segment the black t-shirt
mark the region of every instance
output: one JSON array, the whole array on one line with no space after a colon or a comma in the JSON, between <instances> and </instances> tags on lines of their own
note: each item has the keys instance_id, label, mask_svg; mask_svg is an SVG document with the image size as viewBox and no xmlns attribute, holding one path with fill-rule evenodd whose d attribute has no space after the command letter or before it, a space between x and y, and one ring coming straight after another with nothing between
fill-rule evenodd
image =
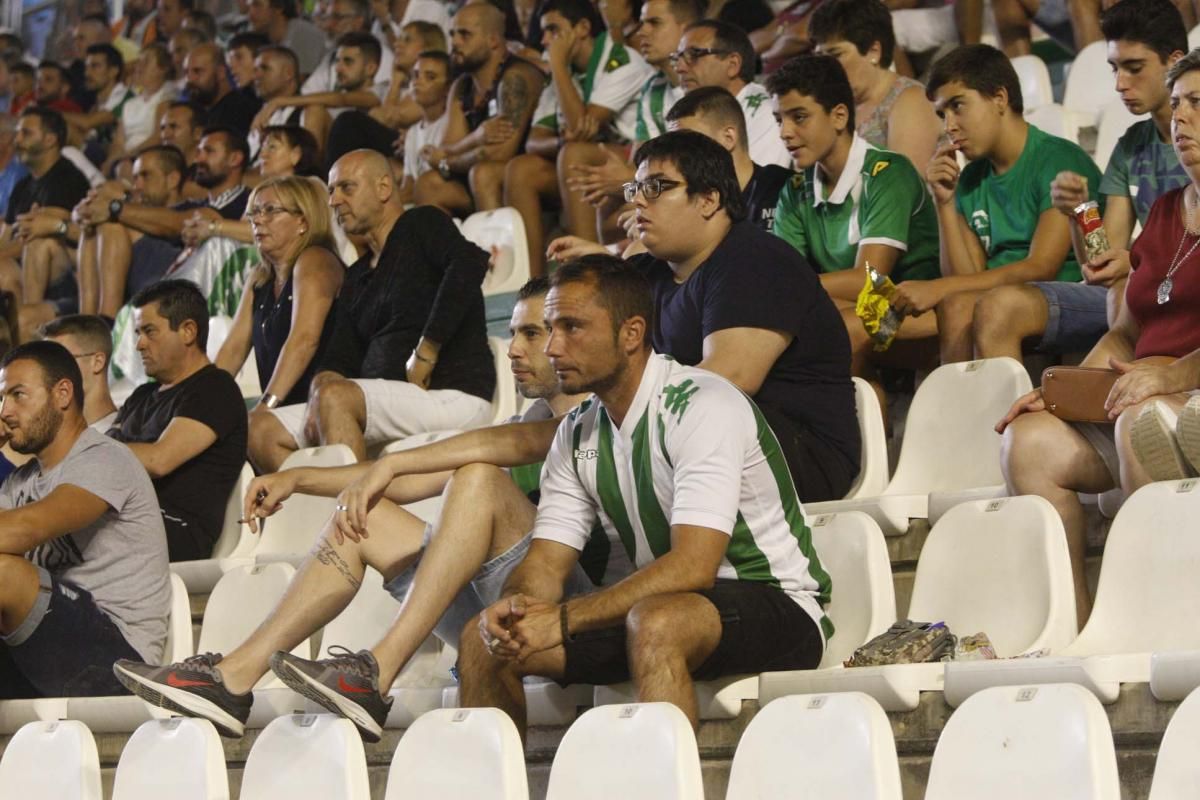
<instances>
[{"instance_id":1,"label":"black t-shirt","mask_svg":"<svg viewBox=\"0 0 1200 800\"><path fill-rule=\"evenodd\" d=\"M348 268L337 302L334 328L319 369L336 372L347 378L373 378L406 381L406 361L422 336L442 345L431 378L431 389L454 389L491 401L496 383L495 369L487 339L484 303L481 286L487 270L488 254L464 238L447 214L431 206L419 206L404 213L391 228L376 267L372 268L369 252Z\"/></svg>"},{"instance_id":2,"label":"black t-shirt","mask_svg":"<svg viewBox=\"0 0 1200 800\"><path fill-rule=\"evenodd\" d=\"M792 175L792 171L777 165L762 165L754 164L753 176L743 191L743 200L746 204L747 214L746 221L767 232L771 232L774 226L775 212L779 193Z\"/></svg>"},{"instance_id":3,"label":"black t-shirt","mask_svg":"<svg viewBox=\"0 0 1200 800\"><path fill-rule=\"evenodd\" d=\"M697 365L703 358L703 340L714 331L744 327L780 330L792 334L794 338L772 367L754 398L759 405L779 411L802 430L830 444L857 466L860 459L860 437L855 410L854 388L850 378L850 344L841 316L805 259L786 242L745 222L736 223L707 260L680 285L667 263L646 253L631 260L647 269L654 288L656 312L653 349L686 365Z\"/></svg>"},{"instance_id":4,"label":"black t-shirt","mask_svg":"<svg viewBox=\"0 0 1200 800\"><path fill-rule=\"evenodd\" d=\"M125 443L149 443L156 442L173 419L183 417L200 422L215 432L217 439L211 446L167 475L153 481L163 513L178 518L199 529L202 538L214 545L222 527L225 505L241 471L247 452L247 412L240 391L232 376L210 364L169 389L160 392L159 384L152 382L138 387L122 406L107 435Z\"/></svg>"},{"instance_id":5,"label":"black t-shirt","mask_svg":"<svg viewBox=\"0 0 1200 800\"><path fill-rule=\"evenodd\" d=\"M60 157L42 177L36 178L31 174L24 177L15 185L11 194L5 221L10 224L14 223L17 216L30 210L35 203L43 208L52 207L71 210L85 197L91 188L87 179L79 169L68 158Z\"/></svg>"},{"instance_id":6,"label":"black t-shirt","mask_svg":"<svg viewBox=\"0 0 1200 800\"><path fill-rule=\"evenodd\" d=\"M774 20L774 13L765 0L736 0L736 2L727 2L719 13L718 19L736 25L747 33L757 30L771 24Z\"/></svg>"},{"instance_id":7,"label":"black t-shirt","mask_svg":"<svg viewBox=\"0 0 1200 800\"><path fill-rule=\"evenodd\" d=\"M207 126L227 127L239 133L243 138L248 136L251 125L262 104L252 91L232 90L207 110Z\"/></svg>"}]
</instances>

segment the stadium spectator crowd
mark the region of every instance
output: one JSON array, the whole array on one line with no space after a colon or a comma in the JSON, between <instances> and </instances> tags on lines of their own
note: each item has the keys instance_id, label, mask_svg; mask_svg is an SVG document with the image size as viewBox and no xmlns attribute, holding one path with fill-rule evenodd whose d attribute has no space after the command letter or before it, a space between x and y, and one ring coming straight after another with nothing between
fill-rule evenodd
<instances>
[{"instance_id":1,"label":"stadium spectator crowd","mask_svg":"<svg viewBox=\"0 0 1200 800\"><path fill-rule=\"evenodd\" d=\"M802 504L844 498L861 470L853 377L867 380L886 409L897 385L942 365L1001 356L1115 369L1108 423L1063 421L1032 391L997 425L1008 492L1047 497L1064 520L1081 623L1090 611L1081 492L1097 493L1200 472L1200 445L1174 433L1188 421L1200 431L1200 221L1200 51L1188 53L1195 8L1172 0L1064 3L993 0L988 20L981 0L409 0L249 0L216 17L202 0L125 0L121 19L93 13L76 21L56 58L30 59L17 36L0 36L0 438L15 469L0 487L0 698L131 692L241 736L256 682L269 671L377 739L388 712L387 690L429 634L459 649L462 702L498 706L524 724L522 678L605 684L633 679L642 700L668 700L698 719L690 679L817 665L830 635L830 591ZM208 559L221 532L225 507L246 462L257 474L242 502L244 523L257 531L295 493L336 497L336 506L275 612L236 650L163 665L171 562ZM1013 57L1029 53L1033 23L1069 53L1104 40L1117 92L1135 121L1102 166L1077 143L1031 124ZM512 208L531 278L510 303L509 373L496 374L483 286L497 259L462 230L464 218ZM312 662L288 653L350 604L368 566L380 572L403 611L376 647ZM874 273L895 283L896 342L882 350L860 319L859 298ZM295 451L344 444L358 463L337 468L282 468ZM493 395L513 380L528 405L513 419L494 422ZM1093 249L1076 219L1084 203L1095 202L1108 246ZM441 430L462 432L412 449L384 452L389 443ZM402 506L439 496L439 517L420 520ZM260 381L248 398L236 378L250 365Z\"/></svg>"}]
</instances>

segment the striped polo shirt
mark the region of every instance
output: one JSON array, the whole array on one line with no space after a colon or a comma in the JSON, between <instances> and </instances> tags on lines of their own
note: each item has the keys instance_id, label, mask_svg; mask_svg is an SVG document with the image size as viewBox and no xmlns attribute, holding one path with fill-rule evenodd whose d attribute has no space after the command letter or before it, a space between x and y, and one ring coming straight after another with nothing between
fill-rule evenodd
<instances>
[{"instance_id":1,"label":"striped polo shirt","mask_svg":"<svg viewBox=\"0 0 1200 800\"><path fill-rule=\"evenodd\" d=\"M704 369L682 366L667 356L651 355L628 413L618 428L597 397L584 402L563 420L545 464L534 536L582 550L597 518L612 541L620 543L638 569L670 551L672 525L702 526L731 536L716 577L765 583L783 590L816 621L828 641L834 629L821 607L830 601L831 581L818 559L792 479L777 440L752 401L731 383Z\"/></svg>"}]
</instances>

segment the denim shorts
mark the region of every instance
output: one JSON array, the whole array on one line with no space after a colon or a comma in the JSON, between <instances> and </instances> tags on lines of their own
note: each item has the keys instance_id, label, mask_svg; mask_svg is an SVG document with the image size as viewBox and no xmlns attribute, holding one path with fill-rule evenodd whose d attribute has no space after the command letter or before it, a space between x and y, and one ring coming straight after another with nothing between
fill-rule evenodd
<instances>
[{"instance_id":1,"label":"denim shorts","mask_svg":"<svg viewBox=\"0 0 1200 800\"><path fill-rule=\"evenodd\" d=\"M488 606L498 601L508 577L529 550L533 534L526 534L523 538L503 553L484 563L471 581L458 592L435 626L434 634L443 642L457 648L460 634L466 624ZM587 593L596 589L580 565L576 563L564 586L564 598ZM386 584L385 588L399 601L403 602L412 584L420 557L409 567ZM432 540L432 525L426 525L422 549Z\"/></svg>"},{"instance_id":2,"label":"denim shorts","mask_svg":"<svg viewBox=\"0 0 1200 800\"><path fill-rule=\"evenodd\" d=\"M1107 315L1107 288L1102 286L1079 283L1056 282L1034 282L1030 284L1042 292L1048 304L1048 320L1043 337L1037 348L1039 352L1060 353L1088 352L1109 329Z\"/></svg>"},{"instance_id":3,"label":"denim shorts","mask_svg":"<svg viewBox=\"0 0 1200 800\"><path fill-rule=\"evenodd\" d=\"M60 581L38 566L40 588L32 609L21 624L9 635L0 637L0 699L43 697L100 696L127 694L113 675L112 664L119 659L143 660L142 656L128 643L114 622L96 606L89 592L71 583Z\"/></svg>"}]
</instances>

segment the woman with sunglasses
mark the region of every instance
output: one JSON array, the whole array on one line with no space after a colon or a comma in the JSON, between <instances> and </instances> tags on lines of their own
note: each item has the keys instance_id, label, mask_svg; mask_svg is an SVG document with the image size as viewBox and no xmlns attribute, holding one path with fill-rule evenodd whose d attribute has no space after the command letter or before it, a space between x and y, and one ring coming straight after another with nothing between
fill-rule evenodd
<instances>
[{"instance_id":1,"label":"woman with sunglasses","mask_svg":"<svg viewBox=\"0 0 1200 800\"><path fill-rule=\"evenodd\" d=\"M317 178L284 176L267 179L251 195L246 215L263 261L249 277L230 331L216 359L217 366L236 375L253 347L263 394L253 413L280 405L306 402L310 383L322 347L332 327L332 308L344 276L344 266L337 254L323 185Z\"/></svg>"}]
</instances>

